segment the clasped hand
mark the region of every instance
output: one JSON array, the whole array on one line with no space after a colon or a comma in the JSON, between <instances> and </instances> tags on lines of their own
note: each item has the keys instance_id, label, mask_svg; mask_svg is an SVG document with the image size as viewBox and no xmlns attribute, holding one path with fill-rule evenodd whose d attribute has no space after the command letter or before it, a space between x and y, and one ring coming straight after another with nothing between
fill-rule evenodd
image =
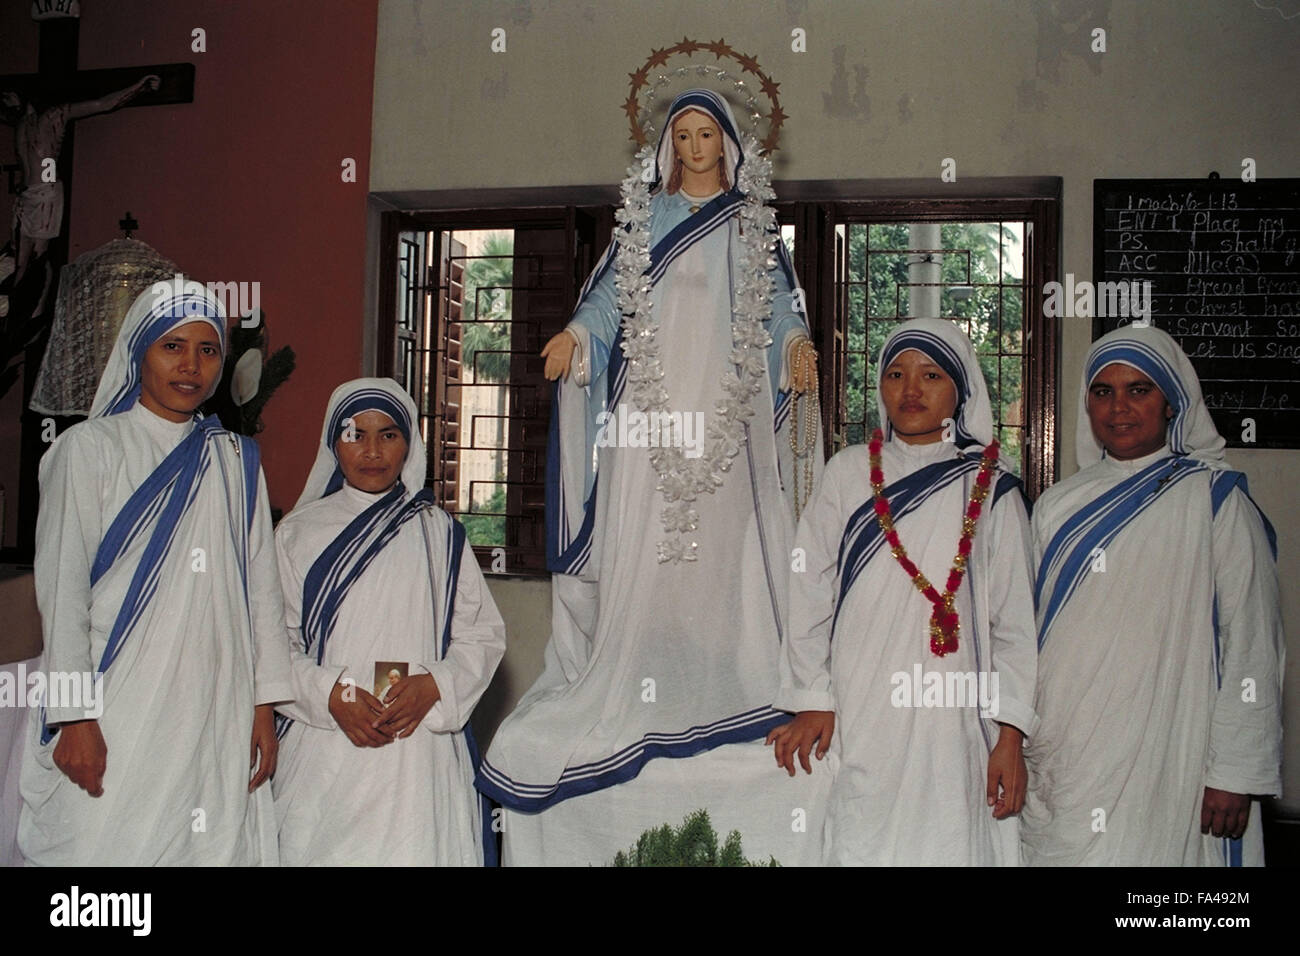
<instances>
[{"instance_id":1,"label":"clasped hand","mask_svg":"<svg viewBox=\"0 0 1300 956\"><path fill-rule=\"evenodd\" d=\"M410 735L440 698L440 692L432 674L422 673L404 678L395 685L384 703L351 681L340 681L334 686L329 703L330 713L351 742L358 747L381 747L400 737Z\"/></svg>"}]
</instances>

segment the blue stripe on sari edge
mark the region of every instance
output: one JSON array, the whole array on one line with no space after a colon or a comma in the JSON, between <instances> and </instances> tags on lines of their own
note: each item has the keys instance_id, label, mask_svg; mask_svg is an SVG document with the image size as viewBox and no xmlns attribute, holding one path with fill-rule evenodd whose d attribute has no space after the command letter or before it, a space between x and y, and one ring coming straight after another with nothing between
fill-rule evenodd
<instances>
[{"instance_id":1,"label":"blue stripe on sari edge","mask_svg":"<svg viewBox=\"0 0 1300 956\"><path fill-rule=\"evenodd\" d=\"M137 521L129 515L132 508L158 514L154 529L133 572L101 657L98 673L106 672L137 625L144 610L156 595L162 562L170 552L180 527L180 518L189 510L210 460L206 437L212 430L213 418L208 417L179 443L130 496L110 526L111 535L115 526L133 527ZM92 570L92 587L119 559L126 545L119 546L108 562L100 567L105 541L101 541ZM48 744L56 734L45 721L46 708L42 705L40 715L41 724L39 738L42 744ZM180 480L188 474L189 484L182 497ZM166 502L159 511L155 502L165 497ZM129 538L134 541L139 529Z\"/></svg>"},{"instance_id":2,"label":"blue stripe on sari edge","mask_svg":"<svg viewBox=\"0 0 1300 956\"><path fill-rule=\"evenodd\" d=\"M548 553L546 562L547 570L555 573L572 574L578 572L573 568L584 566L586 557L590 552L594 527L595 503L599 481L598 477L593 483L592 491L584 505L584 517L583 522L570 544L562 553L554 555Z\"/></svg>"},{"instance_id":3,"label":"blue stripe on sari edge","mask_svg":"<svg viewBox=\"0 0 1300 956\"><path fill-rule=\"evenodd\" d=\"M448 565L441 658L445 658L452 638L452 626L455 610L455 598L467 534L462 524L452 516L448 516L451 523L448 539ZM493 808L491 800L480 792L477 796L480 810L481 841L484 856L483 865L489 867L500 866L500 849L497 832L493 826L492 814ZM476 775L481 764L481 753L471 726L468 719L461 729L473 769Z\"/></svg>"},{"instance_id":4,"label":"blue stripe on sari edge","mask_svg":"<svg viewBox=\"0 0 1300 956\"><path fill-rule=\"evenodd\" d=\"M329 591L336 585L338 577L345 573L345 566L370 537L375 527L383 523L388 509L375 509L368 520L360 523L355 533L345 541L338 544L338 552L332 560L317 569L317 562L313 564L304 578L300 629L304 643L305 653L309 652L320 630L320 617L325 611L320 602L320 595ZM352 527L352 523L330 543L340 542L341 538Z\"/></svg>"},{"instance_id":5,"label":"blue stripe on sari edge","mask_svg":"<svg viewBox=\"0 0 1300 956\"><path fill-rule=\"evenodd\" d=\"M1085 527L1081 525L1078 540L1070 546L1070 551L1061 560L1060 567L1055 576L1052 592L1038 629L1038 645L1040 652L1057 616L1074 595L1087 572L1090 560L1077 558L1087 543L1092 545L1087 550L1089 557L1095 549L1108 547L1124 528L1142 514L1167 491L1183 480L1208 469L1203 464L1172 470L1166 483L1151 490L1132 512L1126 516L1119 510L1124 500L1141 491L1150 480L1153 468L1169 460L1162 459L1131 478L1118 484L1115 488L1127 486L1127 492L1116 499L1100 518ZM1035 586L1035 607L1042 607L1039 587ZM1067 571L1071 563L1076 563L1076 569L1072 574ZM1047 566L1046 551L1043 564Z\"/></svg>"},{"instance_id":6,"label":"blue stripe on sari edge","mask_svg":"<svg viewBox=\"0 0 1300 956\"><path fill-rule=\"evenodd\" d=\"M1247 477L1244 473L1228 470L1215 472L1211 482L1212 513L1216 517L1222 505L1234 488L1239 488L1259 515L1274 558L1277 559L1277 536L1275 528L1267 516L1250 494Z\"/></svg>"},{"instance_id":7,"label":"blue stripe on sari edge","mask_svg":"<svg viewBox=\"0 0 1300 956\"><path fill-rule=\"evenodd\" d=\"M173 476L172 480L162 490L140 513L123 540L116 544L110 545L111 551L98 551L91 571L91 584L92 588L123 552L130 548L140 533L154 521L158 513L165 505L168 491L177 476ZM108 539L107 535L101 543L101 550L106 544ZM103 568L99 566L102 559L104 563ZM114 530L110 524L110 534Z\"/></svg>"},{"instance_id":8,"label":"blue stripe on sari edge","mask_svg":"<svg viewBox=\"0 0 1300 956\"><path fill-rule=\"evenodd\" d=\"M446 591L444 597L443 628L440 642L441 648L440 659L445 658L452 636L452 622L455 611L455 599L465 542L467 534L462 524L452 516L448 536L448 565Z\"/></svg>"},{"instance_id":9,"label":"blue stripe on sari edge","mask_svg":"<svg viewBox=\"0 0 1300 956\"><path fill-rule=\"evenodd\" d=\"M1218 596L1217 589L1212 598L1212 618L1213 660L1216 678L1216 689L1221 689L1222 683L1221 660L1221 649L1219 635L1219 627Z\"/></svg>"},{"instance_id":10,"label":"blue stripe on sari edge","mask_svg":"<svg viewBox=\"0 0 1300 956\"><path fill-rule=\"evenodd\" d=\"M305 634L304 643L315 647L318 665L322 662L325 646L337 622L338 614L351 588L409 519L415 518L434 501L431 490L423 489L408 498L404 496L404 489L400 481L389 494L362 512L359 518L373 513L373 519L363 523L361 530L352 532L356 519L330 543L330 548L344 540L345 545L329 565L324 584L317 590L312 607L305 608L304 619L311 630ZM319 557L313 564L313 572L322 563ZM358 556L357 551L364 544L364 549Z\"/></svg>"},{"instance_id":11,"label":"blue stripe on sari edge","mask_svg":"<svg viewBox=\"0 0 1300 956\"><path fill-rule=\"evenodd\" d=\"M371 521L365 522L355 534L341 543L339 551L316 580L316 586L309 600L306 596L306 585L304 581L303 622L301 629L309 652L322 635L332 633L331 603L329 597L337 592L340 582L347 574L359 552L363 552L375 538L376 531L386 525L395 509L390 506L376 511Z\"/></svg>"},{"instance_id":12,"label":"blue stripe on sari edge","mask_svg":"<svg viewBox=\"0 0 1300 956\"><path fill-rule=\"evenodd\" d=\"M1167 456L1149 465L1140 472L1119 482L1079 508L1064 520L1048 541L1035 578L1035 599L1037 604L1045 580L1057 561L1056 553L1067 551L1076 535L1084 533L1089 521L1103 509L1108 510L1115 507L1127 497L1138 492L1143 482L1148 480L1175 456Z\"/></svg>"},{"instance_id":13,"label":"blue stripe on sari edge","mask_svg":"<svg viewBox=\"0 0 1300 956\"><path fill-rule=\"evenodd\" d=\"M547 562L549 567L552 556L562 554L567 538L567 515L563 507L564 501L563 477L560 466L560 394L563 380L556 379L551 390L551 413L547 436L547 450L544 477L544 526Z\"/></svg>"},{"instance_id":14,"label":"blue stripe on sari edge","mask_svg":"<svg viewBox=\"0 0 1300 956\"><path fill-rule=\"evenodd\" d=\"M133 574L109 635L98 669L105 672L116 657L122 644L132 632L149 600L145 595L150 578L157 575L162 562L169 553L179 529L181 519L190 506L191 497L210 458L205 433L196 428L177 448L188 447L193 453L192 438L197 446L197 454L186 455L163 508ZM188 477L188 487L182 489L182 481Z\"/></svg>"},{"instance_id":15,"label":"blue stripe on sari edge","mask_svg":"<svg viewBox=\"0 0 1300 956\"><path fill-rule=\"evenodd\" d=\"M775 402L774 415L774 432L779 432L787 419L792 404L791 397L791 390L788 389L783 391L778 391Z\"/></svg>"},{"instance_id":16,"label":"blue stripe on sari edge","mask_svg":"<svg viewBox=\"0 0 1300 956\"><path fill-rule=\"evenodd\" d=\"M335 565L331 577L335 581L322 598L318 596L321 611L313 617L318 621L315 642L318 664L322 662L325 647L337 623L339 613L353 585L365 574L369 566L398 533L406 522L417 515L421 509L415 500L400 500L396 506L385 511L387 522L371 538L365 549L350 565L344 560Z\"/></svg>"},{"instance_id":17,"label":"blue stripe on sari edge","mask_svg":"<svg viewBox=\"0 0 1300 956\"><path fill-rule=\"evenodd\" d=\"M1047 608L1043 613L1043 622L1039 628L1038 645L1041 650L1058 614L1073 597L1088 572L1092 553L1110 545L1126 526L1138 517L1167 490L1204 468L1190 468L1170 473L1170 482L1145 495L1136 510L1124 517L1122 507L1126 500L1143 491L1149 478L1132 483L1130 493L1120 497L1093 524L1082 529L1077 541L1061 560ZM1079 558L1086 542L1092 546L1087 549L1088 558ZM1040 607L1041 601L1036 587L1035 606ZM1066 573L1072 562L1077 566L1073 574Z\"/></svg>"},{"instance_id":18,"label":"blue stripe on sari edge","mask_svg":"<svg viewBox=\"0 0 1300 956\"><path fill-rule=\"evenodd\" d=\"M97 548L91 571L92 587L117 559L126 545L138 532L136 525L141 519L141 515L152 507L155 500L166 495L182 472L189 458L193 456L196 446L205 441L203 433L196 427L170 451L131 494L111 522Z\"/></svg>"},{"instance_id":19,"label":"blue stripe on sari edge","mask_svg":"<svg viewBox=\"0 0 1300 956\"><path fill-rule=\"evenodd\" d=\"M343 565L352 558L354 553L372 533L375 525L383 520L385 513L401 501L400 480L392 491L366 508L350 521L326 547L309 568L304 578L301 608L303 642L310 647L319 631L319 614L318 602L322 592L335 585L337 576L343 572Z\"/></svg>"},{"instance_id":20,"label":"blue stripe on sari edge","mask_svg":"<svg viewBox=\"0 0 1300 956\"><path fill-rule=\"evenodd\" d=\"M447 515L450 524L447 549L448 570L443 614L444 618L440 659L445 659L452 637L452 626L455 610L455 598L467 534L462 524L453 516ZM492 817L493 807L491 800L481 793L476 793L480 811L481 843L484 856L483 865L487 867L500 866L500 848ZM476 775L481 764L481 752L468 719L461 729L473 769Z\"/></svg>"},{"instance_id":21,"label":"blue stripe on sari edge","mask_svg":"<svg viewBox=\"0 0 1300 956\"><path fill-rule=\"evenodd\" d=\"M260 471L260 446L254 439L248 436L238 436L237 439L240 443L247 501L247 527L251 531L256 512L258 488L258 475Z\"/></svg>"},{"instance_id":22,"label":"blue stripe on sari edge","mask_svg":"<svg viewBox=\"0 0 1300 956\"><path fill-rule=\"evenodd\" d=\"M672 263L685 252L716 229L724 225L739 213L743 198L733 190L715 198L703 207L699 212L685 219L667 233L651 250L651 265L645 272L652 280L652 284L657 284Z\"/></svg>"},{"instance_id":23,"label":"blue stripe on sari edge","mask_svg":"<svg viewBox=\"0 0 1300 956\"><path fill-rule=\"evenodd\" d=\"M475 788L504 807L520 812L533 813L542 811L565 800L611 787L634 779L652 759L681 759L697 755L727 744L747 742L763 738L774 728L788 722L792 717L785 712L773 711L773 715L760 723L738 727L679 744L647 743L636 757L623 763L615 770L554 785L544 797L520 797L493 781L492 776L508 780L485 761L475 778Z\"/></svg>"}]
</instances>

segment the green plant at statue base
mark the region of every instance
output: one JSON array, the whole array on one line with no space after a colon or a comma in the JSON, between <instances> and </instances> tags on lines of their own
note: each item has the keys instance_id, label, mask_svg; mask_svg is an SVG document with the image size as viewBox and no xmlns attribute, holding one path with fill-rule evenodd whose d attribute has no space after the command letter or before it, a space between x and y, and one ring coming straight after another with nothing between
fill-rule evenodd
<instances>
[{"instance_id":1,"label":"green plant at statue base","mask_svg":"<svg viewBox=\"0 0 1300 956\"><path fill-rule=\"evenodd\" d=\"M776 867L781 865L771 856L767 862L746 860L743 853L740 832L732 830L719 850L717 835L711 823L707 810L701 809L688 815L680 827L675 828L668 824L645 831L639 838L635 846L624 852L617 853L613 862L614 867L742 867L755 866Z\"/></svg>"}]
</instances>

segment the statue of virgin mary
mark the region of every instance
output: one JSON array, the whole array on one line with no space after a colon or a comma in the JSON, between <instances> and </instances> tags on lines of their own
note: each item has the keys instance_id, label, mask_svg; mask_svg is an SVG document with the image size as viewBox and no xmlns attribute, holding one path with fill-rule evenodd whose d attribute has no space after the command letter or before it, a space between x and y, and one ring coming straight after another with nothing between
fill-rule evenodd
<instances>
[{"instance_id":1,"label":"statue of virgin mary","mask_svg":"<svg viewBox=\"0 0 1300 956\"><path fill-rule=\"evenodd\" d=\"M691 90L672 101L653 160L653 176L628 175L616 238L583 288L573 319L544 349L548 377L558 378L547 462L547 544L553 584L553 622L543 673L496 733L476 784L508 810L504 850L509 863L606 863L648 827L673 822L704 806L720 829L741 828L748 852L766 850L752 813L768 801L756 788L780 793L780 829L789 834L791 783L774 769L762 738L789 716L773 709L795 520L791 500L796 467L810 478L822 463L817 415L804 416L802 459L791 449L792 396L815 382L815 357L790 264L776 229L767 169L751 137L746 148L726 99L713 91Z\"/></svg>"}]
</instances>

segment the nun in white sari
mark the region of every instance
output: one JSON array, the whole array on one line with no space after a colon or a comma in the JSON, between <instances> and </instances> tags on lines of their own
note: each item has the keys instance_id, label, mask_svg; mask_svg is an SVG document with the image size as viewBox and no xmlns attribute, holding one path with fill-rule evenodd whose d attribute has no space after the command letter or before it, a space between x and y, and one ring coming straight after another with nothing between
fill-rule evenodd
<instances>
[{"instance_id":1,"label":"nun in white sari","mask_svg":"<svg viewBox=\"0 0 1300 956\"><path fill-rule=\"evenodd\" d=\"M547 540L554 609L544 672L498 730L477 782L480 789L512 811L540 816L507 815L505 849L507 863L605 864L649 827L680 822L687 813L706 806L721 832L736 826L748 848L796 862L790 842L790 807L812 802L808 790L792 805L786 791L769 807L754 792L767 768L759 741L781 715L770 707L782 634L793 522L789 351L807 336L806 321L793 296L795 279L778 237L763 278L775 291L745 369L753 385L738 388L740 286L754 266L745 251L762 237L762 228L741 235L743 154L736 123L725 100L715 93L695 89L673 100L658 148L655 180L666 185L649 199L645 277L649 306L648 330L625 338L627 308L614 281L620 246L634 247L633 231L622 231L585 286L568 331L579 343L571 377L558 384L547 464ZM712 194L692 195L672 185L674 120L693 110L715 124L723 146ZM691 429L701 444L676 469L664 468L653 447L637 447L629 417L648 411L656 396ZM806 460L820 472L820 445ZM675 511L680 521L666 533L665 516Z\"/></svg>"},{"instance_id":2,"label":"nun in white sari","mask_svg":"<svg viewBox=\"0 0 1300 956\"><path fill-rule=\"evenodd\" d=\"M424 485L426 458L413 399L391 379L362 378L337 387L328 403L318 456L296 508L280 523L276 537L293 657L295 702L280 708L281 757L274 783L282 859L286 865L479 865L496 860L490 813L483 812L472 782L478 757L467 721L505 652L504 624L487 589L463 527L435 505ZM432 674L439 696L418 725L378 746L354 744L331 711L331 695L342 680L344 698L368 698L380 661L385 678L393 662L407 663L409 675ZM365 412L380 412L406 438L407 454L395 486L370 493L346 481L334 448Z\"/></svg>"},{"instance_id":3,"label":"nun in white sari","mask_svg":"<svg viewBox=\"0 0 1300 956\"><path fill-rule=\"evenodd\" d=\"M807 565L791 574L791 615L776 706L790 712L834 712L828 755L839 759L825 827L826 862L835 865L1018 865L1017 821L1011 809L996 820L986 797L994 748L1005 745L1018 761L1019 740L1001 744L1005 727L1029 736L1034 730L1035 645L1027 513L1019 479L990 465L987 490L962 578L951 606L957 615L956 649L938 654L929 622L935 608L914 584L882 530L873 493L869 446L846 447L831 459L800 523L794 546ZM957 388L950 438L912 444L897 435L878 389L880 419L885 426L880 458L884 496L903 550L939 591L960 550L963 526L994 428L987 389L970 340L949 320L917 319L901 324L886 341L877 368L878 384L895 360L913 350L942 370ZM996 786L1008 791L1014 782L1003 777ZM784 728L773 735L780 753Z\"/></svg>"},{"instance_id":4,"label":"nun in white sari","mask_svg":"<svg viewBox=\"0 0 1300 956\"><path fill-rule=\"evenodd\" d=\"M1033 511L1040 655L1037 703L1042 728L1027 751L1031 782L1022 821L1026 863L1042 865L1262 865L1260 804L1244 802L1250 820L1240 840L1214 835L1214 806L1243 796L1281 793L1281 680L1284 651L1272 528L1249 496L1245 476L1229 469L1191 362L1168 334L1154 327L1123 327L1094 342L1082 376L1076 444L1081 471L1044 492ZM1140 396L1155 386L1164 397L1155 413L1169 416L1163 447L1131 459L1111 456L1095 436L1088 410L1094 380L1115 366ZM1115 435L1133 432L1131 405Z\"/></svg>"},{"instance_id":5,"label":"nun in white sari","mask_svg":"<svg viewBox=\"0 0 1300 956\"><path fill-rule=\"evenodd\" d=\"M178 283L171 291L143 293L128 311L87 420L64 431L41 461L41 508L37 527L36 583L45 640L44 670L65 677L103 673L102 695L73 701L52 682L43 707L35 710L22 773L19 845L29 863L47 865L268 865L278 861L269 784L249 792L249 762L255 705L269 705L291 696L289 666L267 498L256 442L223 430L216 418L167 420L144 406L159 384L151 378L142 400L142 365L155 342L172 349L172 332L195 323L210 325L211 339L224 351L225 315L220 302L196 283ZM62 725L95 717L107 751L100 795L93 797L54 763ZM193 392L193 367L169 376ZM273 754L262 752L262 770L270 773Z\"/></svg>"}]
</instances>

